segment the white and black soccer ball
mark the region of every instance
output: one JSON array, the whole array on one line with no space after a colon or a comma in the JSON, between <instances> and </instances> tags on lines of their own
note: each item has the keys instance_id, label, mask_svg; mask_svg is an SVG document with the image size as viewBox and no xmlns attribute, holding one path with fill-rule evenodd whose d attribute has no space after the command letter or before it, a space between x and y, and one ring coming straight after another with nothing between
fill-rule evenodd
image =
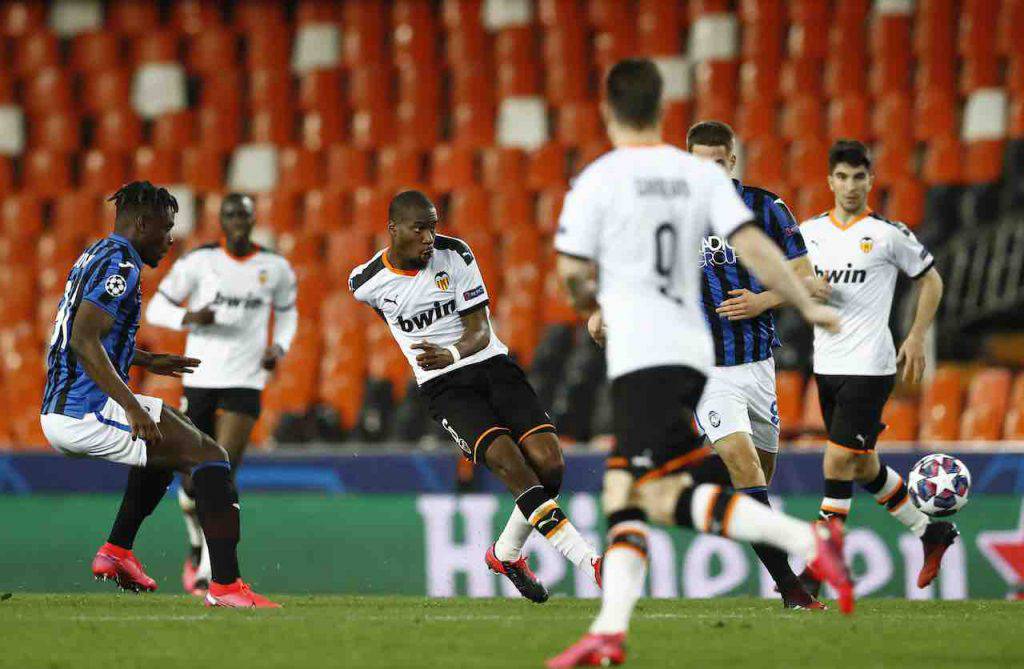
<instances>
[{"instance_id":1,"label":"white and black soccer ball","mask_svg":"<svg viewBox=\"0 0 1024 669\"><path fill-rule=\"evenodd\" d=\"M914 465L909 474L908 481L908 489L912 501L922 512L930 516L939 517L955 514L967 503L971 482L971 474L962 461L952 456L944 454L932 454L923 458Z\"/></svg>"}]
</instances>

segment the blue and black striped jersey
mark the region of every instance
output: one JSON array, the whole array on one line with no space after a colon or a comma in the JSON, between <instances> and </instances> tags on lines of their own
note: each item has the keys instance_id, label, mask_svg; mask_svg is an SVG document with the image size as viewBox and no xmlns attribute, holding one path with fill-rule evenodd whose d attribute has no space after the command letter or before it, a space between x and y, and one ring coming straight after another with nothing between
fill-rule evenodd
<instances>
[{"instance_id":1,"label":"blue and black striped jersey","mask_svg":"<svg viewBox=\"0 0 1024 669\"><path fill-rule=\"evenodd\" d=\"M702 243L700 262L703 271L702 298L706 318L714 339L716 366L732 366L764 360L772 356L772 348L780 345L776 337L773 311L768 310L752 320L731 321L716 313L716 308L725 300L730 298L729 291L739 289L761 292L765 289L745 267L737 261L737 253L726 240L715 236L706 236ZM791 260L806 255L807 251L797 223L788 208L778 196L766 190L744 185L734 180L738 193L766 234L777 243L786 258Z\"/></svg>"},{"instance_id":2,"label":"blue and black striped jersey","mask_svg":"<svg viewBox=\"0 0 1024 669\"><path fill-rule=\"evenodd\" d=\"M143 262L127 238L112 234L87 248L72 266L58 308L48 354L48 371L42 406L42 414L57 413L77 418L102 409L108 398L87 374L68 343L78 310L83 300L91 302L114 317L113 325L102 341L104 348L121 377L127 382L129 369L135 352L135 339L138 328L142 301L140 277Z\"/></svg>"}]
</instances>

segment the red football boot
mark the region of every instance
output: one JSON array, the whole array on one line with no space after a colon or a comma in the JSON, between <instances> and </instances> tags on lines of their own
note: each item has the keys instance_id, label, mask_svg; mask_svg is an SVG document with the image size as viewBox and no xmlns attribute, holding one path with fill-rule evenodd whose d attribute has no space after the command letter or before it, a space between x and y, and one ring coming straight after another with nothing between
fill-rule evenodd
<instances>
[{"instance_id":1,"label":"red football boot","mask_svg":"<svg viewBox=\"0 0 1024 669\"><path fill-rule=\"evenodd\" d=\"M547 661L546 666L550 669L562 669L578 667L621 665L625 660L625 633L603 634L588 633L558 656Z\"/></svg>"},{"instance_id":2,"label":"red football boot","mask_svg":"<svg viewBox=\"0 0 1024 669\"><path fill-rule=\"evenodd\" d=\"M254 592L239 578L231 585L221 585L211 580L205 599L205 605L209 607L254 608L280 608L282 606Z\"/></svg>"},{"instance_id":3,"label":"red football boot","mask_svg":"<svg viewBox=\"0 0 1024 669\"><path fill-rule=\"evenodd\" d=\"M818 579L827 581L837 592L840 611L848 614L853 612L854 606L853 584L843 558L843 524L834 518L824 522L813 523L816 545L816 555L807 565L809 571Z\"/></svg>"},{"instance_id":4,"label":"red football boot","mask_svg":"<svg viewBox=\"0 0 1024 669\"><path fill-rule=\"evenodd\" d=\"M152 592L157 590L157 582L146 574L141 564L131 551L106 542L98 551L92 563L92 570L94 577L98 580L113 580L121 589L134 592Z\"/></svg>"},{"instance_id":5,"label":"red football boot","mask_svg":"<svg viewBox=\"0 0 1024 669\"><path fill-rule=\"evenodd\" d=\"M603 588L603 574L602 570L603 564L603 555L593 560L592 565L594 572L595 581L599 588Z\"/></svg>"},{"instance_id":6,"label":"red football boot","mask_svg":"<svg viewBox=\"0 0 1024 669\"><path fill-rule=\"evenodd\" d=\"M197 578L198 570L190 555L184 562L182 576L182 585L185 592L196 597L205 597L208 587L208 582L204 579Z\"/></svg>"},{"instance_id":7,"label":"red football boot","mask_svg":"<svg viewBox=\"0 0 1024 669\"><path fill-rule=\"evenodd\" d=\"M535 603L543 603L548 600L549 594L546 588L537 578L530 568L525 557L521 557L514 561L502 561L497 558L494 551L494 544L485 553L485 562L491 571L505 576L513 584L523 597Z\"/></svg>"},{"instance_id":8,"label":"red football boot","mask_svg":"<svg viewBox=\"0 0 1024 669\"><path fill-rule=\"evenodd\" d=\"M924 554L923 564L918 576L917 582L918 588L925 588L933 581L938 574L941 566L941 562L945 552L954 542L959 533L955 525L947 521L937 521L928 525L924 534L921 538Z\"/></svg>"}]
</instances>

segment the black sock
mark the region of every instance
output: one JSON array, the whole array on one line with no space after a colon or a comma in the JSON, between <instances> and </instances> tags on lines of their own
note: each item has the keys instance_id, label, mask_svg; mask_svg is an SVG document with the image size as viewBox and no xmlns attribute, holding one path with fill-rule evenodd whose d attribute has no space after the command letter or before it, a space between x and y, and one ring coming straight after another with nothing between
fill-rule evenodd
<instances>
[{"instance_id":1,"label":"black sock","mask_svg":"<svg viewBox=\"0 0 1024 669\"><path fill-rule=\"evenodd\" d=\"M736 493L730 488L714 484L703 483L688 488L682 491L677 501L674 515L676 523L681 527L692 528L699 532L727 536L727 529L730 505ZM701 500L703 505L696 509L699 520L694 521L694 495L697 490L702 490L710 492L709 498Z\"/></svg>"},{"instance_id":2,"label":"black sock","mask_svg":"<svg viewBox=\"0 0 1024 669\"><path fill-rule=\"evenodd\" d=\"M770 545L759 543L750 544L758 558L768 571L781 592L797 583L797 578L789 565L786 553ZM767 489L764 485L738 490L743 493L763 504L770 506Z\"/></svg>"},{"instance_id":3,"label":"black sock","mask_svg":"<svg viewBox=\"0 0 1024 669\"><path fill-rule=\"evenodd\" d=\"M853 490L853 480L824 479L824 495L819 512L819 518L826 521L832 518L845 522L850 512Z\"/></svg>"},{"instance_id":4,"label":"black sock","mask_svg":"<svg viewBox=\"0 0 1024 669\"><path fill-rule=\"evenodd\" d=\"M232 481L230 466L227 462L208 462L197 466L192 473L198 515L210 553L212 580L218 584L229 585L235 582L240 576L236 549L240 539L240 516L237 491Z\"/></svg>"},{"instance_id":5,"label":"black sock","mask_svg":"<svg viewBox=\"0 0 1024 669\"><path fill-rule=\"evenodd\" d=\"M173 479L173 472L169 470L151 469L140 467L133 467L130 471L122 502L108 538L108 542L127 550L131 550L141 524L153 511L159 503Z\"/></svg>"}]
</instances>

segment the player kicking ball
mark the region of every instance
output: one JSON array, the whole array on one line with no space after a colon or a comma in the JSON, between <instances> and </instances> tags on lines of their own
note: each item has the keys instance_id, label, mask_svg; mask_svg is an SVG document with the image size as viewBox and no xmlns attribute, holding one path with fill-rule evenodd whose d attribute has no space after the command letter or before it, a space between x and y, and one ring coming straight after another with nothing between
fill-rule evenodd
<instances>
[{"instance_id":1,"label":"player kicking ball","mask_svg":"<svg viewBox=\"0 0 1024 669\"><path fill-rule=\"evenodd\" d=\"M842 555L842 528L838 522L816 525L779 513L748 495L712 483L697 483L685 469L673 470L699 458L700 445L689 424L704 389L706 376L714 361L713 344L702 309L701 269L695 256L707 231L736 248L741 261L766 285L796 307L807 321L837 331L839 318L832 309L816 303L739 196L734 185L718 166L661 142L662 78L653 61L633 58L614 65L607 76L602 112L614 149L583 170L566 197L556 233L557 268L576 310L588 319L599 311L604 320L616 449L604 479L602 505L608 520L601 611L585 636L547 664L553 668L621 664L625 658L624 642L632 612L643 591L647 559L647 522L676 525L745 542L762 543L807 560L810 570L836 588L841 612L853 610L853 589ZM660 469L650 470L659 460L668 462ZM678 458L667 460L665 453L681 453Z\"/></svg>"},{"instance_id":2,"label":"player kicking ball","mask_svg":"<svg viewBox=\"0 0 1024 669\"><path fill-rule=\"evenodd\" d=\"M814 370L822 413L828 436L823 462L824 494L819 516L845 521L851 508L854 481L871 494L888 513L921 540L924 554L917 587L926 588L938 574L943 556L959 534L954 524L947 521L932 521L910 501L905 481L894 469L885 465L876 451L877 436L886 428L880 417L893 388L898 365L902 364L904 379L918 384L925 369L924 339L941 301L944 286L930 253L904 224L887 220L870 210L867 200L873 183L872 160L867 148L859 141L839 140L829 150L828 183L835 196L835 208L800 224L815 271L832 286L830 302L839 312L845 326L841 334L814 328ZM919 287L914 321L898 353L888 326L897 274L901 272L912 279ZM801 576L809 590L816 591L821 583L810 573Z\"/></svg>"},{"instance_id":3,"label":"player kicking ball","mask_svg":"<svg viewBox=\"0 0 1024 669\"><path fill-rule=\"evenodd\" d=\"M600 556L574 527L556 501L562 482L564 464L556 432L522 370L508 356L508 349L492 331L488 309L488 296L478 265L470 248L461 240L436 234L438 218L434 205L422 192L409 190L398 194L389 205L387 230L392 244L352 271L348 286L356 299L372 307L387 324L409 362L430 413L472 463L483 463L506 485L515 498L515 506L506 526L484 557L489 569L507 577L524 597L539 604L548 600L548 592L532 571L520 551L534 529L578 568L589 571L600 585Z\"/></svg>"},{"instance_id":4,"label":"player kicking ball","mask_svg":"<svg viewBox=\"0 0 1024 669\"><path fill-rule=\"evenodd\" d=\"M227 451L233 474L237 471L261 410L261 394L270 372L287 352L296 332L298 320L296 278L286 258L256 245L251 238L255 222L255 210L252 196L233 192L225 197L219 211L223 242L198 247L178 260L159 286L146 311L147 322L178 331L189 330L185 355L203 359L202 366L184 378L184 413L203 433L213 436ZM210 579L210 559L196 511L195 489L189 476L182 474L178 500L184 516L190 547L183 569L182 581L185 591L198 596L204 596ZM272 312L274 317L270 342L267 337Z\"/></svg>"},{"instance_id":5,"label":"player kicking ball","mask_svg":"<svg viewBox=\"0 0 1024 669\"><path fill-rule=\"evenodd\" d=\"M131 466L124 496L110 535L91 563L94 577L113 580L125 590L156 591L156 582L146 574L132 550L139 527L158 505L176 471L193 477L198 518L209 545L213 577L205 601L207 606L275 608L279 605L252 591L240 576L236 549L240 538L240 510L226 451L180 414L157 398L134 394L126 384L130 366L139 365L156 374L175 376L191 373L200 360L137 350L135 341L142 305L141 266L156 267L169 250L177 202L167 191L148 182L133 182L123 187L110 199L116 206L114 233L88 247L72 266L58 309L47 359L48 369L40 420L44 435L55 449L71 457L94 457Z\"/></svg>"}]
</instances>

